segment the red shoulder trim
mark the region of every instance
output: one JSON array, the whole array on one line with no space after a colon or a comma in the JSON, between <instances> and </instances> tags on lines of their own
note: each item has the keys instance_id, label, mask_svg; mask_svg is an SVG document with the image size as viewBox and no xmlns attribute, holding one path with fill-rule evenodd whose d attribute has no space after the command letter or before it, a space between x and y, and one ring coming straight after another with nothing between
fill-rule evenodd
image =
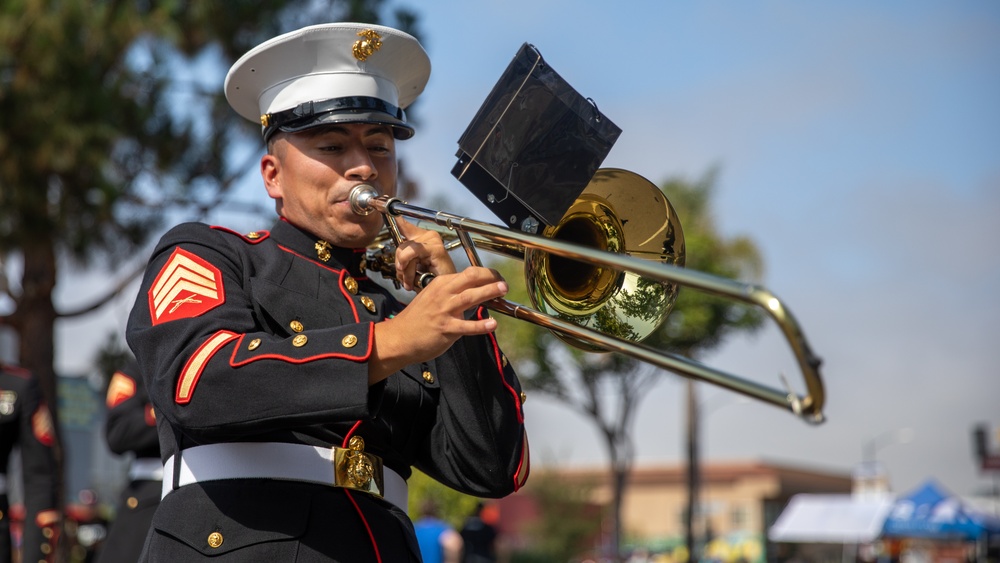
<instances>
[{"instance_id":1,"label":"red shoulder trim","mask_svg":"<svg viewBox=\"0 0 1000 563\"><path fill-rule=\"evenodd\" d=\"M212 229L231 234L240 238L245 242L249 244L257 244L269 238L270 233L266 230L252 231L246 234L243 234L222 226L211 226Z\"/></svg>"}]
</instances>

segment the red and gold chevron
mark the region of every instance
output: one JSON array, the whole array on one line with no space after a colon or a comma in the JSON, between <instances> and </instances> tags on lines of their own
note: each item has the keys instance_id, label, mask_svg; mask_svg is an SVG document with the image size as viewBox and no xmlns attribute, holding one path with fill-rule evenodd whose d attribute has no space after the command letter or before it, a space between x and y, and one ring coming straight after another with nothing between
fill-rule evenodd
<instances>
[{"instance_id":1,"label":"red and gold chevron","mask_svg":"<svg viewBox=\"0 0 1000 563\"><path fill-rule=\"evenodd\" d=\"M113 408L135 395L136 387L135 381L130 377L117 370L109 383L106 399L107 408Z\"/></svg>"},{"instance_id":2,"label":"red and gold chevron","mask_svg":"<svg viewBox=\"0 0 1000 563\"><path fill-rule=\"evenodd\" d=\"M214 265L190 252L178 247L174 251L155 279L148 292L149 308L153 326L178 319L196 317L222 304L225 300L221 273Z\"/></svg>"}]
</instances>

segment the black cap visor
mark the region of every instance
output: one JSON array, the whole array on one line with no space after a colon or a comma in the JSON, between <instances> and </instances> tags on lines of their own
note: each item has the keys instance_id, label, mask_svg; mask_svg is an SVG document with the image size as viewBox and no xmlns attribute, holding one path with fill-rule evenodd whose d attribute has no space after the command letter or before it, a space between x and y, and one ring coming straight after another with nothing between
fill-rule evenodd
<instances>
[{"instance_id":1,"label":"black cap visor","mask_svg":"<svg viewBox=\"0 0 1000 563\"><path fill-rule=\"evenodd\" d=\"M322 125L337 123L370 123L391 126L395 139L404 140L413 137L414 129L406 123L404 110L377 98L367 97L346 97L314 102L307 102L288 110L261 116L265 143L276 131L295 132Z\"/></svg>"}]
</instances>

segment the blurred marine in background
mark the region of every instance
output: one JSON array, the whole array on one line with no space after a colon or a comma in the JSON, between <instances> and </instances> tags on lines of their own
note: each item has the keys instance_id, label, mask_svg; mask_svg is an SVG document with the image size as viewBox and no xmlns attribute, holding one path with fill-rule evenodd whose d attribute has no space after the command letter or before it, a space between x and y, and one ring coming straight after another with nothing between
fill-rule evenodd
<instances>
[{"instance_id":1,"label":"blurred marine in background","mask_svg":"<svg viewBox=\"0 0 1000 563\"><path fill-rule=\"evenodd\" d=\"M130 463L129 480L122 492L109 533L95 563L135 563L139 558L148 529L161 496L163 468L160 460L159 443L155 422L155 415L136 363L133 361L114 373L110 381L106 398L108 410L106 425L106 437L109 448L114 454L134 456Z\"/></svg>"},{"instance_id":2,"label":"blurred marine in background","mask_svg":"<svg viewBox=\"0 0 1000 563\"><path fill-rule=\"evenodd\" d=\"M17 367L0 364L0 563L15 561L30 562L54 562L58 533L59 511L57 507L57 466L55 454L55 432L50 412L41 395L37 380L29 371ZM20 534L12 533L8 494L10 489L7 476L12 450L16 447L20 450L23 480L24 519ZM20 558L15 559L15 550L20 550Z\"/></svg>"}]
</instances>

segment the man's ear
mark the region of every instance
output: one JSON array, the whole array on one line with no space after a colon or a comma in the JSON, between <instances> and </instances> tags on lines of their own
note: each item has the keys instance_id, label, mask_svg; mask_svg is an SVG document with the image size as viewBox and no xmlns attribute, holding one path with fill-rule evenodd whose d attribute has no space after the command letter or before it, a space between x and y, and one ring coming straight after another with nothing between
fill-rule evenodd
<instances>
[{"instance_id":1,"label":"man's ear","mask_svg":"<svg viewBox=\"0 0 1000 563\"><path fill-rule=\"evenodd\" d=\"M284 196L281 188L280 173L281 162L275 155L268 153L261 158L260 167L261 175L267 192L270 198L278 200Z\"/></svg>"}]
</instances>

